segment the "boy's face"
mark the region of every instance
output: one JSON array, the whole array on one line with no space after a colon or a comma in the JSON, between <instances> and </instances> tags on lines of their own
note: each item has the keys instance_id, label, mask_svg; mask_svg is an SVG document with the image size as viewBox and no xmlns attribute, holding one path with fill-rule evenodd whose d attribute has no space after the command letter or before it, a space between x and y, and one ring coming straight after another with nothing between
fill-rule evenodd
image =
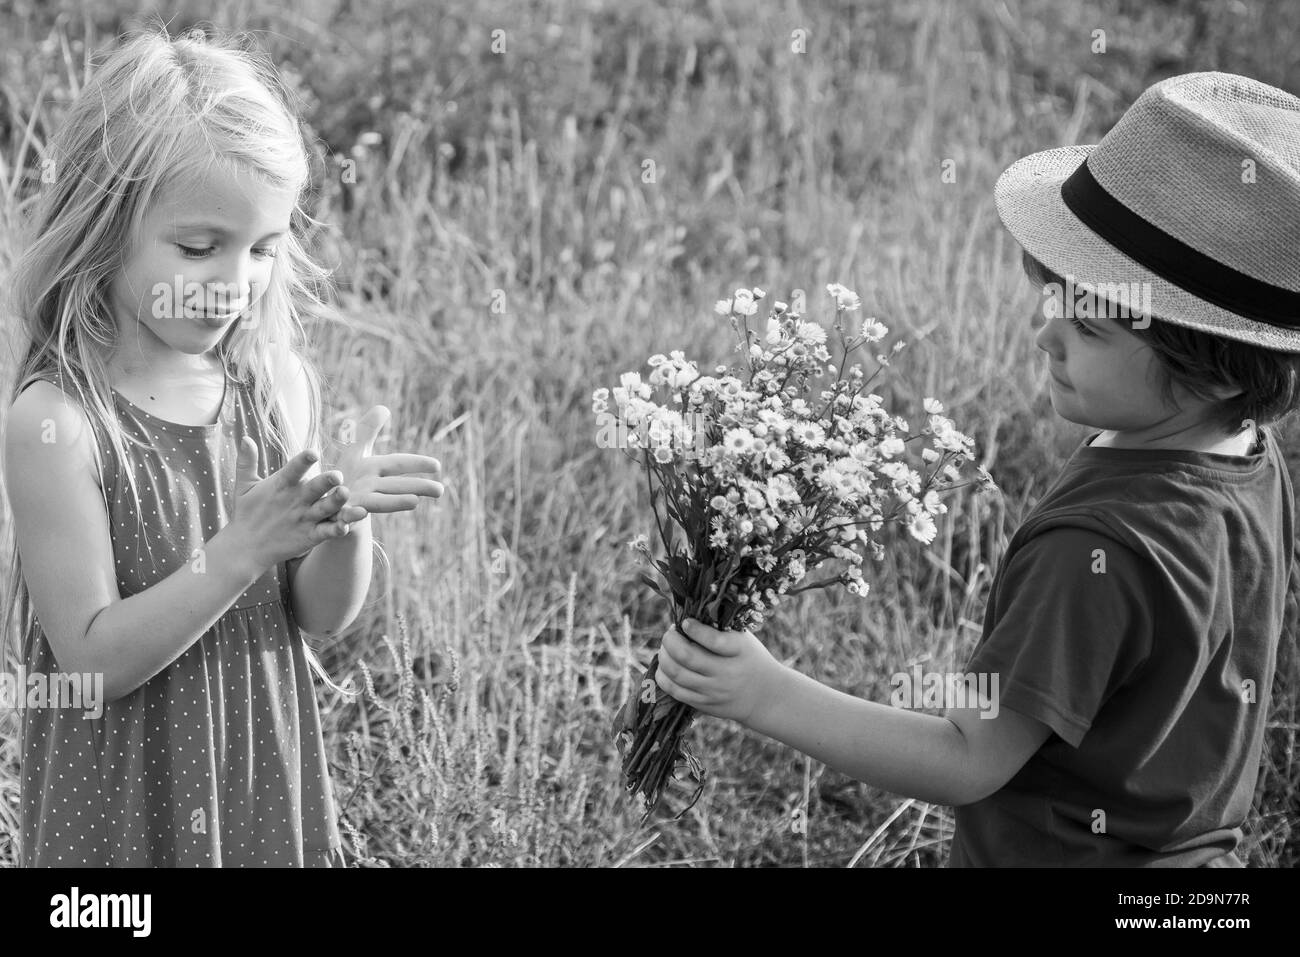
<instances>
[{"instance_id":1,"label":"boy's face","mask_svg":"<svg viewBox=\"0 0 1300 957\"><path fill-rule=\"evenodd\" d=\"M146 213L139 236L111 286L111 302L121 341L133 353L203 355L219 343L231 325L250 309L269 286L277 244L288 232L295 192L270 190L245 173L230 174L214 164L194 183L164 191Z\"/></svg>"},{"instance_id":2,"label":"boy's face","mask_svg":"<svg viewBox=\"0 0 1300 957\"><path fill-rule=\"evenodd\" d=\"M1157 356L1150 346L1130 329L1130 323L1146 320L1077 317L1045 316L1043 288L1034 285L1039 295L1034 322L1037 331L1035 344L1049 356L1050 394L1055 411L1068 421L1115 433L1116 444L1130 446L1192 447L1192 443L1222 438L1223 433L1207 419L1216 401L1198 398L1175 382L1172 387L1175 405L1168 404L1161 393L1162 372ZM1221 399L1236 394L1231 390L1222 390Z\"/></svg>"}]
</instances>

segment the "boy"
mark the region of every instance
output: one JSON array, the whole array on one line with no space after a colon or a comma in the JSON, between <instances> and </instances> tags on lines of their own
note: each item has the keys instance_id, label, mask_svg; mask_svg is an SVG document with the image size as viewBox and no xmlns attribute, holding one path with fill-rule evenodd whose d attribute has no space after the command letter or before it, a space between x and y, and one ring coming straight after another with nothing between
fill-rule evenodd
<instances>
[{"instance_id":1,"label":"boy","mask_svg":"<svg viewBox=\"0 0 1300 957\"><path fill-rule=\"evenodd\" d=\"M993 582L982 636L964 672L997 675L1001 701L928 715L869 702L835 691L778 663L749 632L721 632L690 621L665 635L657 674L661 688L702 712L735 719L872 786L957 808L950 866L1244 866L1235 852L1253 795L1293 561L1293 489L1273 435L1266 427L1300 406L1300 98L1249 79L1219 72L1172 77L1148 89L1098 144L1048 150L1022 159L1005 171L994 189L1000 217L1024 249L1025 271L1050 294L1036 344L1048 355L1052 405L1063 418L1094 428L1012 538Z\"/></svg>"}]
</instances>

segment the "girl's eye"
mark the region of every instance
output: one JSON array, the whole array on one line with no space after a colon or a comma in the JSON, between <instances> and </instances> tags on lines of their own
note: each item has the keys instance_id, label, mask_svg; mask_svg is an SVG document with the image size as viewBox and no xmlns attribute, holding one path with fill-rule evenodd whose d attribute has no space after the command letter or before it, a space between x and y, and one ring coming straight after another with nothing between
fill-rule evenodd
<instances>
[{"instance_id":1,"label":"girl's eye","mask_svg":"<svg viewBox=\"0 0 1300 957\"><path fill-rule=\"evenodd\" d=\"M197 248L191 247L181 244L176 244L184 257L192 259L200 259L205 257L210 254L213 250L212 248ZM275 258L276 252L276 248L265 248L253 250L260 258L269 259Z\"/></svg>"},{"instance_id":2,"label":"girl's eye","mask_svg":"<svg viewBox=\"0 0 1300 957\"><path fill-rule=\"evenodd\" d=\"M1070 320L1075 327L1079 330L1080 334L1086 337L1095 335L1088 327L1076 317L1070 317Z\"/></svg>"}]
</instances>

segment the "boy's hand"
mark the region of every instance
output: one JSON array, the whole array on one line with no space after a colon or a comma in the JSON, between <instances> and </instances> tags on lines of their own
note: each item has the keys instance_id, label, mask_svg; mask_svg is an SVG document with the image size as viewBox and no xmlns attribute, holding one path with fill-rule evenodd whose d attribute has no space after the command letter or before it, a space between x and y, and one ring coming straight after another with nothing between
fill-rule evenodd
<instances>
[{"instance_id":1,"label":"boy's hand","mask_svg":"<svg viewBox=\"0 0 1300 957\"><path fill-rule=\"evenodd\" d=\"M441 476L441 466L438 460L427 456L407 453L372 454L376 437L390 419L390 412L385 406L377 405L367 411L360 421L354 441L343 448L337 468L349 493L346 506L340 510L339 520L349 522L359 521L369 514L413 510L418 506L420 497L438 498L444 493L444 487L440 482L418 475Z\"/></svg>"},{"instance_id":2,"label":"boy's hand","mask_svg":"<svg viewBox=\"0 0 1300 957\"><path fill-rule=\"evenodd\" d=\"M772 701L783 667L750 631L720 631L692 619L683 621L684 635L674 627L665 632L660 651L656 680L659 686L674 698L704 713L749 724L759 708Z\"/></svg>"}]
</instances>

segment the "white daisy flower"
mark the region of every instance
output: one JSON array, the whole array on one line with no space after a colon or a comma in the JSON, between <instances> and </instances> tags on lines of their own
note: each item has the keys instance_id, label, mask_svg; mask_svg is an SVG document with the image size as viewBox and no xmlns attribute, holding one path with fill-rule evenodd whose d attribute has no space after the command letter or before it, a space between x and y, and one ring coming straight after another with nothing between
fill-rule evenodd
<instances>
[{"instance_id":1,"label":"white daisy flower","mask_svg":"<svg viewBox=\"0 0 1300 957\"><path fill-rule=\"evenodd\" d=\"M890 437L881 442L878 447L880 454L885 457L890 457L901 454L904 450L905 446L902 440L896 437Z\"/></svg>"},{"instance_id":2,"label":"white daisy flower","mask_svg":"<svg viewBox=\"0 0 1300 957\"><path fill-rule=\"evenodd\" d=\"M753 437L745 428L733 428L726 432L723 442L725 449L734 454L744 454L752 447Z\"/></svg>"},{"instance_id":3,"label":"white daisy flower","mask_svg":"<svg viewBox=\"0 0 1300 957\"><path fill-rule=\"evenodd\" d=\"M840 284L832 283L826 287L831 296L836 299L837 307L846 310L856 310L862 301L856 293Z\"/></svg>"},{"instance_id":4,"label":"white daisy flower","mask_svg":"<svg viewBox=\"0 0 1300 957\"><path fill-rule=\"evenodd\" d=\"M620 383L622 387L630 393L636 393L643 399L648 399L653 391L650 385L643 382L638 372L625 372L620 377Z\"/></svg>"},{"instance_id":5,"label":"white daisy flower","mask_svg":"<svg viewBox=\"0 0 1300 957\"><path fill-rule=\"evenodd\" d=\"M888 333L888 328L872 318L864 322L861 334L867 342L875 342L884 338Z\"/></svg>"},{"instance_id":6,"label":"white daisy flower","mask_svg":"<svg viewBox=\"0 0 1300 957\"><path fill-rule=\"evenodd\" d=\"M824 434L820 425L812 422L803 422L795 425L792 430L792 434L802 443L811 447L819 446L824 440Z\"/></svg>"},{"instance_id":7,"label":"white daisy flower","mask_svg":"<svg viewBox=\"0 0 1300 957\"><path fill-rule=\"evenodd\" d=\"M824 343L827 338L826 330L817 323L801 321L796 324L796 335L801 341L814 346Z\"/></svg>"},{"instance_id":8,"label":"white daisy flower","mask_svg":"<svg viewBox=\"0 0 1300 957\"><path fill-rule=\"evenodd\" d=\"M758 310L752 292L747 289L737 289L734 294L733 303L734 311L743 316L752 315Z\"/></svg>"},{"instance_id":9,"label":"white daisy flower","mask_svg":"<svg viewBox=\"0 0 1300 957\"><path fill-rule=\"evenodd\" d=\"M684 388L699 377L699 373L690 365L678 369L670 375L669 384L672 389L680 389Z\"/></svg>"},{"instance_id":10,"label":"white daisy flower","mask_svg":"<svg viewBox=\"0 0 1300 957\"><path fill-rule=\"evenodd\" d=\"M928 545L932 542L938 532L932 517L927 513L923 512L909 519L908 530L913 537Z\"/></svg>"}]
</instances>

